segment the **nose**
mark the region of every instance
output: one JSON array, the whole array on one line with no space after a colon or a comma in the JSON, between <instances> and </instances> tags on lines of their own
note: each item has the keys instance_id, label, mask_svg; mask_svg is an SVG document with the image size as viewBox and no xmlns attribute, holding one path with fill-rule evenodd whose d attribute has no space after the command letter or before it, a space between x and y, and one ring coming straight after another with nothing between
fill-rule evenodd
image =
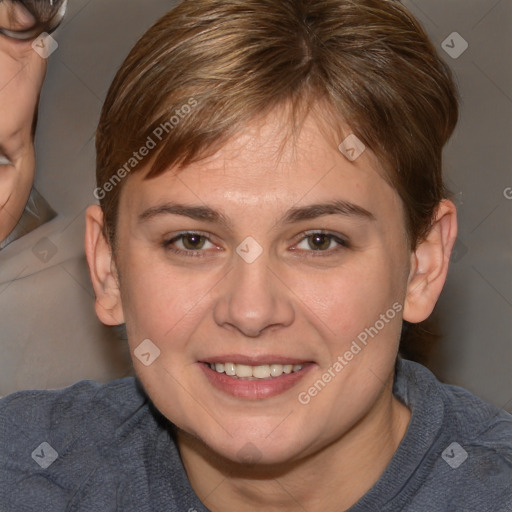
<instances>
[{"instance_id":1,"label":"nose","mask_svg":"<svg viewBox=\"0 0 512 512\"><path fill-rule=\"evenodd\" d=\"M259 337L263 332L289 326L293 323L295 315L291 295L285 285L275 275L275 270L270 269L268 259L262 254L255 262L247 263L241 258L236 259L233 270L228 274L218 290L219 295L214 308L214 319L219 326L238 331L248 337Z\"/></svg>"}]
</instances>

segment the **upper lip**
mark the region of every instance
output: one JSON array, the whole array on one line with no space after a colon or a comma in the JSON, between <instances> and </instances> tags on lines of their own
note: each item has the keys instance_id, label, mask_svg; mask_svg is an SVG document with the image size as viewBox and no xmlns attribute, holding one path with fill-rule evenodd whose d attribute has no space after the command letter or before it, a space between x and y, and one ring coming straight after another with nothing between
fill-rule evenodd
<instances>
[{"instance_id":1,"label":"upper lip","mask_svg":"<svg viewBox=\"0 0 512 512\"><path fill-rule=\"evenodd\" d=\"M229 355L214 356L202 358L199 362L208 363L225 363L227 362L251 366L257 366L269 364L279 364L283 365L290 364L294 365L299 364L305 364L312 361L308 360L279 355L265 355L267 354L251 356L239 354L227 354Z\"/></svg>"}]
</instances>

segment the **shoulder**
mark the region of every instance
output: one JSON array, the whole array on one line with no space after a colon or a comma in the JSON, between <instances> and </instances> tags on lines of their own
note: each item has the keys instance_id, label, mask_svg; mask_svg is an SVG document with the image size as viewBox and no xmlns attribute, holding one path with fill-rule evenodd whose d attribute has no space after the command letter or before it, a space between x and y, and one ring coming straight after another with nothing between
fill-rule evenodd
<instances>
[{"instance_id":1,"label":"shoulder","mask_svg":"<svg viewBox=\"0 0 512 512\"><path fill-rule=\"evenodd\" d=\"M474 496L475 503L480 503L481 508L492 505L497 512L512 510L512 414L487 402L460 387L442 384L446 407L446 427L452 435L452 442L443 450L442 457L452 470L460 473L457 481L467 494ZM461 481L462 477L466 480L465 484Z\"/></svg>"},{"instance_id":2,"label":"shoulder","mask_svg":"<svg viewBox=\"0 0 512 512\"><path fill-rule=\"evenodd\" d=\"M0 433L8 436L13 433L13 429L16 425L23 426L29 425L40 430L57 427L68 428L79 422L84 427L91 426L91 422L83 423L85 419L103 417L114 424L121 422L125 416L133 413L134 409L141 407L147 400L137 382L134 378L127 378L114 381L108 384L101 384L91 381L82 381L65 388L54 390L32 390L16 392L0 400Z\"/></svg>"},{"instance_id":3,"label":"shoulder","mask_svg":"<svg viewBox=\"0 0 512 512\"><path fill-rule=\"evenodd\" d=\"M467 439L492 436L498 441L502 441L512 449L512 414L489 403L461 387L440 382L431 371L420 364L404 360L400 360L398 366L398 371L402 378L402 385L414 387L415 401L422 401L425 410L439 405L442 409L443 421L449 423L450 430L458 433Z\"/></svg>"},{"instance_id":4,"label":"shoulder","mask_svg":"<svg viewBox=\"0 0 512 512\"><path fill-rule=\"evenodd\" d=\"M403 360L399 370L416 394L416 401L421 403L420 408L423 412L423 419L429 417L438 419L428 453L423 462L423 470L428 473L425 498L430 503L437 498L449 509L475 511L492 509L497 512L512 511L512 415L505 411L481 399L463 388L439 382L429 370L420 365Z\"/></svg>"},{"instance_id":5,"label":"shoulder","mask_svg":"<svg viewBox=\"0 0 512 512\"><path fill-rule=\"evenodd\" d=\"M492 451L499 451L510 459L512 470L512 414L480 398L462 387L439 382L433 374L425 368L420 367L424 374L428 373L428 379L434 383L429 391L437 393L443 402L443 422L445 426L452 435L460 437L469 445L481 445ZM430 397L426 394L425 399L429 401Z\"/></svg>"},{"instance_id":6,"label":"shoulder","mask_svg":"<svg viewBox=\"0 0 512 512\"><path fill-rule=\"evenodd\" d=\"M140 454L159 432L157 421L150 409L149 401L135 379L125 378L103 385L90 381L83 381L64 389L43 391L22 391L0 399L0 502L6 506L5 510L21 510L19 500L23 500L23 510L42 510L46 504L49 510L71 510L75 500L83 500L82 491L94 483L95 489L104 489L96 498L107 500L116 494L113 490L119 487L120 475L124 472L137 472L138 468L130 457L120 460L124 449L133 451L135 461L144 459ZM34 496L34 503L30 503L30 496Z\"/></svg>"}]
</instances>

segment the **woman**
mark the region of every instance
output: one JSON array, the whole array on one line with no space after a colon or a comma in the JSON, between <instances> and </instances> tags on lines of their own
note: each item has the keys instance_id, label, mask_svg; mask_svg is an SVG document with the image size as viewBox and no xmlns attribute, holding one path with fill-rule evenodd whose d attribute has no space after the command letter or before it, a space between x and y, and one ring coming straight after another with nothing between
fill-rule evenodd
<instances>
[{"instance_id":1,"label":"woman","mask_svg":"<svg viewBox=\"0 0 512 512\"><path fill-rule=\"evenodd\" d=\"M462 389L440 384L426 368L397 357L403 322L420 323L430 315L444 284L457 231L456 211L441 181L442 150L457 121L457 100L452 78L418 23L399 2L388 0L232 0L185 1L153 26L136 45L120 69L107 96L97 132L97 199L86 215L86 249L99 319L109 325L125 324L137 378L120 380L104 386L85 381L61 391L18 393L0 403L1 453L0 496L7 510L142 510L211 511L252 510L449 511L511 510L512 418Z\"/></svg>"}]
</instances>

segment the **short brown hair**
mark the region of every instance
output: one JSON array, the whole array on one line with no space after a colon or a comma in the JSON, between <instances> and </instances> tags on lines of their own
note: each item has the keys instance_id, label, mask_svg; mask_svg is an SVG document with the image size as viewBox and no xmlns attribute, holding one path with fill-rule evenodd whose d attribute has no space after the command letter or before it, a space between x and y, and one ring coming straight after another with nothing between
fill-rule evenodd
<instances>
[{"instance_id":1,"label":"short brown hair","mask_svg":"<svg viewBox=\"0 0 512 512\"><path fill-rule=\"evenodd\" d=\"M429 230L436 208L447 193L442 180L442 148L452 134L458 118L457 92L448 67L440 58L418 21L396 0L186 0L162 18L144 34L123 63L112 84L103 107L96 137L97 159L97 187L104 187L124 165L125 172L135 149L143 146L159 127L166 125L166 135L152 153L147 178L158 175L173 166L180 169L212 153L252 119L286 103L292 104L292 113L297 113L304 104L324 102L339 120L347 124L356 136L377 155L404 204L406 226L412 249ZM118 205L122 184L116 182L99 198L105 217L105 232L114 247ZM170 126L170 117L190 102L195 101L194 112Z\"/></svg>"}]
</instances>

